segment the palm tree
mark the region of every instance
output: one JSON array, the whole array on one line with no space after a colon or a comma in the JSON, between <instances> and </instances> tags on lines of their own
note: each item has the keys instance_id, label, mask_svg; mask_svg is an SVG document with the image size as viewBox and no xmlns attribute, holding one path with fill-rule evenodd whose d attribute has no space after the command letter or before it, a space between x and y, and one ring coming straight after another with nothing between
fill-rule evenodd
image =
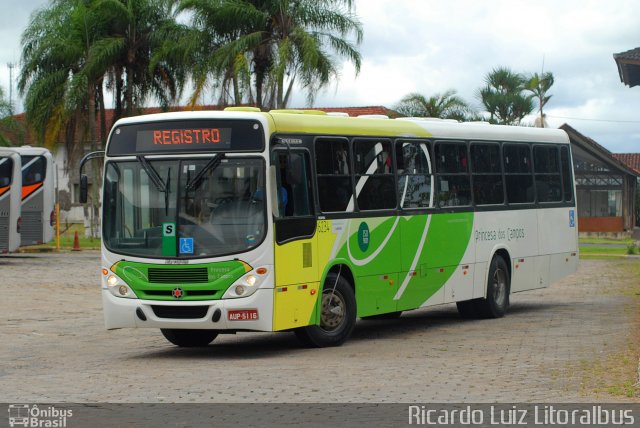
<instances>
[{"instance_id":1,"label":"palm tree","mask_svg":"<svg viewBox=\"0 0 640 428\"><path fill-rule=\"evenodd\" d=\"M53 0L48 6L35 13L23 34L22 71L19 81L19 89L25 96L26 115L47 145L53 144L61 134L65 135L70 155L79 148L74 144L76 127L88 137L83 139L95 147L102 144L96 140L96 112L100 111L102 135L106 135L104 88L113 91L117 118L125 114L130 115L152 95L165 106L177 98L186 79L186 64L178 64L164 60L151 63L153 52L163 43L169 29L175 25L176 0Z\"/></svg>"},{"instance_id":2,"label":"palm tree","mask_svg":"<svg viewBox=\"0 0 640 428\"><path fill-rule=\"evenodd\" d=\"M448 119L453 119L461 121L467 120L471 114L471 110L469 106L463 99L456 95L456 91L451 89L441 94L436 94L428 98L418 93L411 93L406 96L393 108L398 112L406 116L419 117L428 117Z\"/></svg>"},{"instance_id":3,"label":"palm tree","mask_svg":"<svg viewBox=\"0 0 640 428\"><path fill-rule=\"evenodd\" d=\"M99 42L100 48L110 55L105 58L108 65L108 87L114 91L115 111L115 119L134 114L138 108L142 107L147 99L152 95L165 108L179 98L183 86L186 81L186 71L190 63L173 61L169 58L156 58L156 52L160 51L167 37L172 37L179 26L176 21L177 12L177 0L119 0L115 6L111 8L112 18L108 36Z\"/></svg>"},{"instance_id":4,"label":"palm tree","mask_svg":"<svg viewBox=\"0 0 640 428\"><path fill-rule=\"evenodd\" d=\"M106 28L100 17L100 11L94 6L97 2L89 0L53 0L48 7L37 11L32 17L22 36L22 67L18 85L19 90L25 97L25 106L27 118L47 145L53 145L61 133L67 133L67 145L73 145L77 121L89 135L88 140L95 145L95 110L96 94L101 88L102 78L104 70L97 67L92 59L96 53L91 51L97 41L105 34ZM69 147L68 153L74 153L73 147ZM105 4L117 0L103 0Z\"/></svg>"},{"instance_id":5,"label":"palm tree","mask_svg":"<svg viewBox=\"0 0 640 428\"><path fill-rule=\"evenodd\" d=\"M547 96L546 94L554 82L554 75L550 72L545 72L540 75L538 73L534 73L528 80L526 89L531 92L538 101L539 119L540 127L545 128L545 116L543 112L543 108L552 96L552 95Z\"/></svg>"},{"instance_id":6,"label":"palm tree","mask_svg":"<svg viewBox=\"0 0 640 428\"><path fill-rule=\"evenodd\" d=\"M4 89L0 86L0 147L8 147L8 146L24 144L24 138L25 132L24 125L16 119L13 113L13 107L10 101L6 99Z\"/></svg>"},{"instance_id":7,"label":"palm tree","mask_svg":"<svg viewBox=\"0 0 640 428\"><path fill-rule=\"evenodd\" d=\"M211 53L204 58L208 70L219 77L237 84L250 73L253 79L251 95L258 107L277 108L286 107L293 86L298 80L305 89L310 103L317 91L338 76L334 53L355 63L356 73L360 70L361 58L355 46L362 41L362 26L353 13L354 5L352 0L182 0L180 8L193 14L196 27L209 31L215 31L215 36L207 47ZM355 35L355 44L347 40L351 34Z\"/></svg>"},{"instance_id":8,"label":"palm tree","mask_svg":"<svg viewBox=\"0 0 640 428\"><path fill-rule=\"evenodd\" d=\"M494 123L512 125L519 124L522 119L533 111L533 96L524 94L526 88L527 80L521 74L515 73L505 67L501 67L493 70L485 77L485 86L479 90L478 96L490 116L489 122Z\"/></svg>"}]
</instances>

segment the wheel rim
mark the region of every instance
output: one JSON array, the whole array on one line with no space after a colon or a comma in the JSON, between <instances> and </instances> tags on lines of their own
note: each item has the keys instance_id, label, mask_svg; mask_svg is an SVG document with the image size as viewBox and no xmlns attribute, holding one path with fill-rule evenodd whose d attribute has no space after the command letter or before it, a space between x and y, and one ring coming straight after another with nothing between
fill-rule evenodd
<instances>
[{"instance_id":1,"label":"wheel rim","mask_svg":"<svg viewBox=\"0 0 640 428\"><path fill-rule=\"evenodd\" d=\"M507 282L506 275L505 271L496 266L493 277L493 284L494 300L498 306L503 306L506 304L507 290Z\"/></svg>"},{"instance_id":2,"label":"wheel rim","mask_svg":"<svg viewBox=\"0 0 640 428\"><path fill-rule=\"evenodd\" d=\"M320 328L325 331L330 332L338 330L342 325L346 317L346 303L341 293L337 290L328 290L323 293L322 302L322 308L320 324Z\"/></svg>"}]
</instances>

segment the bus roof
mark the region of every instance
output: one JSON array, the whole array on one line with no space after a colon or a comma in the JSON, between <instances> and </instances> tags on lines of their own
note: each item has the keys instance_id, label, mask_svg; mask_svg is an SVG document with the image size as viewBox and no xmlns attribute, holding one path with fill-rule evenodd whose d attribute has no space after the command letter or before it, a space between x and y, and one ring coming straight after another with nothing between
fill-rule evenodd
<instances>
[{"instance_id":1,"label":"bus roof","mask_svg":"<svg viewBox=\"0 0 640 428\"><path fill-rule=\"evenodd\" d=\"M252 119L270 123L272 132L279 133L312 134L346 136L361 135L417 138L479 140L484 141L524 141L531 142L569 144L568 136L563 130L517 126L494 125L483 122L459 122L429 118L402 118L392 119L368 117L351 117L330 115L318 110L278 110L267 112L243 109L236 109L224 111L197 111L160 113L119 119L114 126L146 122L198 119Z\"/></svg>"},{"instance_id":2,"label":"bus roof","mask_svg":"<svg viewBox=\"0 0 640 428\"><path fill-rule=\"evenodd\" d=\"M50 151L47 149L42 147L22 146L17 147L6 147L2 149L11 151L20 155L33 156L50 154Z\"/></svg>"}]
</instances>

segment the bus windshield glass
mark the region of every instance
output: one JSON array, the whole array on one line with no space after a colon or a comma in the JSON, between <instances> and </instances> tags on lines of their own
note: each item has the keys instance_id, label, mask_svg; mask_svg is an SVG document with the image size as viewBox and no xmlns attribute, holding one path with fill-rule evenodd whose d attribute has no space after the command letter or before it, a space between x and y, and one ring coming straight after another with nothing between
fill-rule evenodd
<instances>
[{"instance_id":1,"label":"bus windshield glass","mask_svg":"<svg viewBox=\"0 0 640 428\"><path fill-rule=\"evenodd\" d=\"M103 234L106 247L113 252L143 257L191 258L204 257L214 257L246 251L260 244L265 236L266 209L265 204L265 168L263 159L252 157L241 157L225 158L222 153L208 158L166 160L141 158L130 161L112 161L107 163L105 174L104 201L105 220Z\"/></svg>"},{"instance_id":2,"label":"bus windshield glass","mask_svg":"<svg viewBox=\"0 0 640 428\"><path fill-rule=\"evenodd\" d=\"M44 156L40 156L22 155L22 186L28 186L43 182L46 174L46 160Z\"/></svg>"},{"instance_id":3,"label":"bus windshield glass","mask_svg":"<svg viewBox=\"0 0 640 428\"><path fill-rule=\"evenodd\" d=\"M13 162L11 158L5 157L0 157L0 189L6 187L10 185L12 181L13 166Z\"/></svg>"}]
</instances>

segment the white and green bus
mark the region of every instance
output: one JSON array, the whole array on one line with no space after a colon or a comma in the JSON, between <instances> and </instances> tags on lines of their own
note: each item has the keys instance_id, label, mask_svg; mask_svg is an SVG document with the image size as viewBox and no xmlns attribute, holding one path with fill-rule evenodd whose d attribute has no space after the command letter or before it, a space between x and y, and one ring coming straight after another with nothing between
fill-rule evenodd
<instances>
[{"instance_id":1,"label":"white and green bus","mask_svg":"<svg viewBox=\"0 0 640 428\"><path fill-rule=\"evenodd\" d=\"M20 157L16 152L8 150L0 149L0 254L5 254L15 251L20 245L20 212L22 187L21 164Z\"/></svg>"},{"instance_id":2,"label":"white and green bus","mask_svg":"<svg viewBox=\"0 0 640 428\"><path fill-rule=\"evenodd\" d=\"M102 295L107 329L138 327L159 328L169 341L180 346L206 346L220 333L244 331L292 331L310 346L340 345L350 336L358 318L390 318L413 309L455 302L462 317L502 317L508 309L510 294L543 287L575 271L578 261L576 203L569 140L564 131L428 120L336 117L316 111L260 111L233 107L224 111L169 113L122 119L114 125L105 149L102 232Z\"/></svg>"}]
</instances>

